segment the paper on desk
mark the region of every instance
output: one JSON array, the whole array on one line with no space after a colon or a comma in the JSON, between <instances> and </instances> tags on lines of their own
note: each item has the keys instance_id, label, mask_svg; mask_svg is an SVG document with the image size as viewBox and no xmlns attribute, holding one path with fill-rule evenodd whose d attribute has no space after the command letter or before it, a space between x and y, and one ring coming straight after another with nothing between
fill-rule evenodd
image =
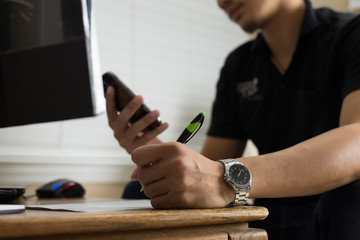
<instances>
[{"instance_id":1,"label":"paper on desk","mask_svg":"<svg viewBox=\"0 0 360 240\"><path fill-rule=\"evenodd\" d=\"M0 204L0 214L5 214L16 213L23 212L25 210L25 206L24 205L10 204Z\"/></svg>"},{"instance_id":2,"label":"paper on desk","mask_svg":"<svg viewBox=\"0 0 360 240\"><path fill-rule=\"evenodd\" d=\"M100 202L82 203L76 203L58 204L36 205L26 205L26 209L37 210L46 210L61 211L84 212L114 212L118 211L139 210L146 210L153 209L150 203L150 200L118 200L114 201L104 201Z\"/></svg>"}]
</instances>

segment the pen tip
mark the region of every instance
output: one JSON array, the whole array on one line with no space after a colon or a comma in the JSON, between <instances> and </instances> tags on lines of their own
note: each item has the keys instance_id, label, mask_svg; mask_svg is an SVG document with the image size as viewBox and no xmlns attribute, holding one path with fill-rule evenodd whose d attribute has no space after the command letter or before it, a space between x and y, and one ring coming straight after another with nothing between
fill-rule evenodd
<instances>
[{"instance_id":1,"label":"pen tip","mask_svg":"<svg viewBox=\"0 0 360 240\"><path fill-rule=\"evenodd\" d=\"M201 112L201 115L204 116L205 116L205 112Z\"/></svg>"}]
</instances>

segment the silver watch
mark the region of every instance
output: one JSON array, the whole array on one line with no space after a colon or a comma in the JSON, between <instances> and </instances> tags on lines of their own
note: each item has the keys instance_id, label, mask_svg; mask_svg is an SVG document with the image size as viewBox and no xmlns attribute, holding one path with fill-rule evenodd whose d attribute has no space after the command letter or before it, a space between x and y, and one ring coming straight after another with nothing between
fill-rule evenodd
<instances>
[{"instance_id":1,"label":"silver watch","mask_svg":"<svg viewBox=\"0 0 360 240\"><path fill-rule=\"evenodd\" d=\"M238 206L246 204L251 186L251 175L248 169L240 162L234 159L224 159L220 160L217 160L223 163L225 167L224 180L234 188L235 193L235 197L234 201L229 204L228 206Z\"/></svg>"}]
</instances>

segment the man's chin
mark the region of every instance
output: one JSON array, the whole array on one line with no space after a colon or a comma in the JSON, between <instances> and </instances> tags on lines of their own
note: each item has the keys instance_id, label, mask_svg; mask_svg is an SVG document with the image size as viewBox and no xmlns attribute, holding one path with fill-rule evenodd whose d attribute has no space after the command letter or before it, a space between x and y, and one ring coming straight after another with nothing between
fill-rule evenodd
<instances>
[{"instance_id":1,"label":"man's chin","mask_svg":"<svg viewBox=\"0 0 360 240\"><path fill-rule=\"evenodd\" d=\"M259 28L256 24L252 23L238 23L238 24L246 33L251 34L252 34L258 30Z\"/></svg>"}]
</instances>

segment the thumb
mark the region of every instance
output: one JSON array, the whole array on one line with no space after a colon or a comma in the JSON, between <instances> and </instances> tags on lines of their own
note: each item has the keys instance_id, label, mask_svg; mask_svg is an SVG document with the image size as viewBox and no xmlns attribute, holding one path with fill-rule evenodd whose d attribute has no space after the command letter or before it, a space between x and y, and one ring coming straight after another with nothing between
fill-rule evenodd
<instances>
[{"instance_id":1,"label":"thumb","mask_svg":"<svg viewBox=\"0 0 360 240\"><path fill-rule=\"evenodd\" d=\"M131 175L131 180L137 180L139 171L140 170L139 167L136 167L133 171Z\"/></svg>"}]
</instances>

